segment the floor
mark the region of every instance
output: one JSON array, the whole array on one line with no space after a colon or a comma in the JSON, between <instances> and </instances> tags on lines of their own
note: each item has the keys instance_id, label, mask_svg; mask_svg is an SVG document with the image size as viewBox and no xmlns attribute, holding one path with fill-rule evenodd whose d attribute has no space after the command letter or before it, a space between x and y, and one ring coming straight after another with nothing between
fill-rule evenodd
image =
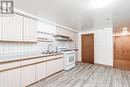
<instances>
[{"instance_id":1,"label":"floor","mask_svg":"<svg viewBox=\"0 0 130 87\"><path fill-rule=\"evenodd\" d=\"M42 80L38 82L37 83L30 86L28 87L130 87L130 71L126 71L117 69L114 69L110 67L104 66L96 65L81 63L77 63L76 67L68 71L62 71L49 77Z\"/></svg>"}]
</instances>

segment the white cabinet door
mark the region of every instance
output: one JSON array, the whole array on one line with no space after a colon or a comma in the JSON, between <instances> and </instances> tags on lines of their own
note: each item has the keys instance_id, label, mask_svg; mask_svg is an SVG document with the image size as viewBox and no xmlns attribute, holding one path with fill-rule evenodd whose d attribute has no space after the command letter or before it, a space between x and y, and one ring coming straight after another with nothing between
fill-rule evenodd
<instances>
[{"instance_id":1,"label":"white cabinet door","mask_svg":"<svg viewBox=\"0 0 130 87\"><path fill-rule=\"evenodd\" d=\"M28 66L21 68L21 75L22 73L21 77L21 81L22 87L24 87L31 84L35 82L35 65L30 65L32 66Z\"/></svg>"},{"instance_id":2,"label":"white cabinet door","mask_svg":"<svg viewBox=\"0 0 130 87\"><path fill-rule=\"evenodd\" d=\"M42 32L52 34L56 34L56 26L48 23L39 21L38 24L38 26L37 27L39 32Z\"/></svg>"},{"instance_id":3,"label":"white cabinet door","mask_svg":"<svg viewBox=\"0 0 130 87\"><path fill-rule=\"evenodd\" d=\"M13 15L15 16L3 17L2 20L2 29L3 27L2 32L2 40L7 41L22 41L22 16L18 15Z\"/></svg>"},{"instance_id":4,"label":"white cabinet door","mask_svg":"<svg viewBox=\"0 0 130 87\"><path fill-rule=\"evenodd\" d=\"M69 36L68 34L70 31L60 27L56 27L56 34L60 35Z\"/></svg>"},{"instance_id":5,"label":"white cabinet door","mask_svg":"<svg viewBox=\"0 0 130 87\"><path fill-rule=\"evenodd\" d=\"M23 21L24 25L23 23L24 27L24 31L23 35L24 39L22 39L26 42L37 42L37 21L30 18L28 18L24 17L24 23Z\"/></svg>"},{"instance_id":6,"label":"white cabinet door","mask_svg":"<svg viewBox=\"0 0 130 87\"><path fill-rule=\"evenodd\" d=\"M46 77L46 62L42 63L36 64L36 81L38 81Z\"/></svg>"},{"instance_id":7,"label":"white cabinet door","mask_svg":"<svg viewBox=\"0 0 130 87\"><path fill-rule=\"evenodd\" d=\"M57 61L57 67L56 65L57 69L56 67L57 71L57 72L63 70L63 66L64 62L63 63L63 58L55 60Z\"/></svg>"},{"instance_id":8,"label":"white cabinet door","mask_svg":"<svg viewBox=\"0 0 130 87\"><path fill-rule=\"evenodd\" d=\"M55 59L57 60L48 61L47 64L47 76L48 76L57 72L63 69L63 59Z\"/></svg>"},{"instance_id":9,"label":"white cabinet door","mask_svg":"<svg viewBox=\"0 0 130 87\"><path fill-rule=\"evenodd\" d=\"M0 17L0 40L2 40L2 17Z\"/></svg>"},{"instance_id":10,"label":"white cabinet door","mask_svg":"<svg viewBox=\"0 0 130 87\"><path fill-rule=\"evenodd\" d=\"M7 71L3 72L0 72L0 87L21 87L20 84L21 86L20 82L21 80L20 76L21 72L20 74L20 69L16 69Z\"/></svg>"}]
</instances>

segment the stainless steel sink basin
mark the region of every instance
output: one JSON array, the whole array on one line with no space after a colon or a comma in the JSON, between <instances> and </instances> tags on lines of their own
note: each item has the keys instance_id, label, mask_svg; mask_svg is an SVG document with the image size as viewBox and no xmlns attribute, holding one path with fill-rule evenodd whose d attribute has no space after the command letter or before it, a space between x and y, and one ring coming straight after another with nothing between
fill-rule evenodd
<instances>
[{"instance_id":1,"label":"stainless steel sink basin","mask_svg":"<svg viewBox=\"0 0 130 87\"><path fill-rule=\"evenodd\" d=\"M50 52L42 52L42 54L57 54L59 52L55 52L54 51Z\"/></svg>"}]
</instances>

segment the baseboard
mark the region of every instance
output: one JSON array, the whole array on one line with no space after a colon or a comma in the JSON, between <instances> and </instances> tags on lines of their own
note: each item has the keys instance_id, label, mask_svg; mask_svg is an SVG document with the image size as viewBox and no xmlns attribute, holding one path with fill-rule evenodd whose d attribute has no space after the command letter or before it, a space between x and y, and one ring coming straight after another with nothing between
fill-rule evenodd
<instances>
[{"instance_id":1,"label":"baseboard","mask_svg":"<svg viewBox=\"0 0 130 87\"><path fill-rule=\"evenodd\" d=\"M103 66L105 66L113 68L113 66L109 65L101 64L97 63L93 63L96 65Z\"/></svg>"}]
</instances>

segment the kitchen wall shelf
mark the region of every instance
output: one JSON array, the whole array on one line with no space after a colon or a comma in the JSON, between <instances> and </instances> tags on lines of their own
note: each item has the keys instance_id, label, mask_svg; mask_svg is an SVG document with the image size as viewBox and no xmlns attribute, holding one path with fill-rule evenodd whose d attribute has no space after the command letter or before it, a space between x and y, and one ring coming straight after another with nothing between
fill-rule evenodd
<instances>
[{"instance_id":1,"label":"kitchen wall shelf","mask_svg":"<svg viewBox=\"0 0 130 87\"><path fill-rule=\"evenodd\" d=\"M37 38L38 40L38 42L53 42L53 39L51 38Z\"/></svg>"},{"instance_id":2,"label":"kitchen wall shelf","mask_svg":"<svg viewBox=\"0 0 130 87\"><path fill-rule=\"evenodd\" d=\"M66 41L73 42L73 41L69 36L59 35L54 35L55 39L55 40L60 41Z\"/></svg>"}]
</instances>

